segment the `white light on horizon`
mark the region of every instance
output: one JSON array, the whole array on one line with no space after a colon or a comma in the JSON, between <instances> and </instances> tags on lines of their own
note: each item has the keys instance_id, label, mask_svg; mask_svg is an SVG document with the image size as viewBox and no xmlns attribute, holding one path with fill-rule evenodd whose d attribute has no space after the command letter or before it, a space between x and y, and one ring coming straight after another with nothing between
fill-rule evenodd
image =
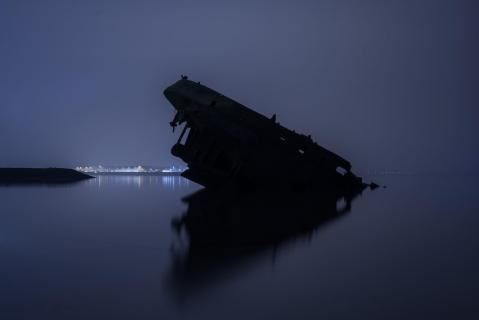
<instances>
[{"instance_id":1,"label":"white light on horizon","mask_svg":"<svg viewBox=\"0 0 479 320\"><path fill-rule=\"evenodd\" d=\"M158 172L165 173L180 173L184 171L184 169L173 166L165 169L151 168L145 168L144 166L140 165L132 167L105 167L100 165L98 166L79 166L75 167L75 170L86 173L160 173Z\"/></svg>"}]
</instances>

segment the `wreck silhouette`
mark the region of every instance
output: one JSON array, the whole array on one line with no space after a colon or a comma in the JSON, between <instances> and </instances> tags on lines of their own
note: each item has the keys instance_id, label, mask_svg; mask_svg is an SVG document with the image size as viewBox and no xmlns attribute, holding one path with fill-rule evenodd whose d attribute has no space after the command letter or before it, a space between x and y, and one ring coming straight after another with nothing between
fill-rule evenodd
<instances>
[{"instance_id":1,"label":"wreck silhouette","mask_svg":"<svg viewBox=\"0 0 479 320\"><path fill-rule=\"evenodd\" d=\"M185 75L182 79L165 89L164 94L177 112L170 124L174 128L185 123L177 142L172 148L172 154L180 158L188 164L188 169L181 175L206 187L216 186L228 183L232 183L249 187L253 186L266 185L291 189L302 189L321 188L329 190L360 189L366 187L361 178L352 173L350 163L336 154L320 146L309 136L297 133L282 126L276 120L276 115L268 118L225 96L197 82L190 81Z\"/></svg>"}]
</instances>

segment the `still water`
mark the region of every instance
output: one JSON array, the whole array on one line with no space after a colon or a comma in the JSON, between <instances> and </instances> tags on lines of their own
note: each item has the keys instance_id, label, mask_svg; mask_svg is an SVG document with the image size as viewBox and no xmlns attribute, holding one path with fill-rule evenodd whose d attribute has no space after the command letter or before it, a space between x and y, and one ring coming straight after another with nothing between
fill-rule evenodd
<instances>
[{"instance_id":1,"label":"still water","mask_svg":"<svg viewBox=\"0 0 479 320\"><path fill-rule=\"evenodd\" d=\"M173 222L187 212L188 206L182 198L200 189L198 185L178 177L144 176L104 176L75 184L59 186L36 185L26 186L0 186L0 319L443 319L479 319L479 190L476 177L456 176L409 176L391 175L374 177L375 181L389 186L373 191L367 190L353 201L349 212L322 225L318 224L313 231L264 245L258 250L229 254L227 261L218 259L185 268L178 265L178 257L188 250L188 236L175 230Z\"/></svg>"}]
</instances>

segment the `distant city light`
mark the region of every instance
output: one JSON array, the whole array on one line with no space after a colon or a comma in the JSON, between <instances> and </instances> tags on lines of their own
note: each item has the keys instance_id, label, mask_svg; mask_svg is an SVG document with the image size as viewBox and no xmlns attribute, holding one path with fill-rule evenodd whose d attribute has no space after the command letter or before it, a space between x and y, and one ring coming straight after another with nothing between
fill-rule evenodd
<instances>
[{"instance_id":1,"label":"distant city light","mask_svg":"<svg viewBox=\"0 0 479 320\"><path fill-rule=\"evenodd\" d=\"M75 167L75 170L86 173L182 173L185 169L183 168L172 166L173 167L163 168L147 167L139 165L130 167L131 166L125 167L105 167L101 165L96 166L79 166Z\"/></svg>"}]
</instances>

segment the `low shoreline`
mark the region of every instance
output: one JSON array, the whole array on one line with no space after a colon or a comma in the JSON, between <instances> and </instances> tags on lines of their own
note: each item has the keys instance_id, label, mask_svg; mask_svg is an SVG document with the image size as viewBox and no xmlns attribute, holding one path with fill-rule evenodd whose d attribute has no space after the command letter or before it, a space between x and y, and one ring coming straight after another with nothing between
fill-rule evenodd
<instances>
[{"instance_id":1,"label":"low shoreline","mask_svg":"<svg viewBox=\"0 0 479 320\"><path fill-rule=\"evenodd\" d=\"M73 169L61 168L0 168L0 184L12 184L45 183L69 183L96 178L93 176L79 172Z\"/></svg>"}]
</instances>

